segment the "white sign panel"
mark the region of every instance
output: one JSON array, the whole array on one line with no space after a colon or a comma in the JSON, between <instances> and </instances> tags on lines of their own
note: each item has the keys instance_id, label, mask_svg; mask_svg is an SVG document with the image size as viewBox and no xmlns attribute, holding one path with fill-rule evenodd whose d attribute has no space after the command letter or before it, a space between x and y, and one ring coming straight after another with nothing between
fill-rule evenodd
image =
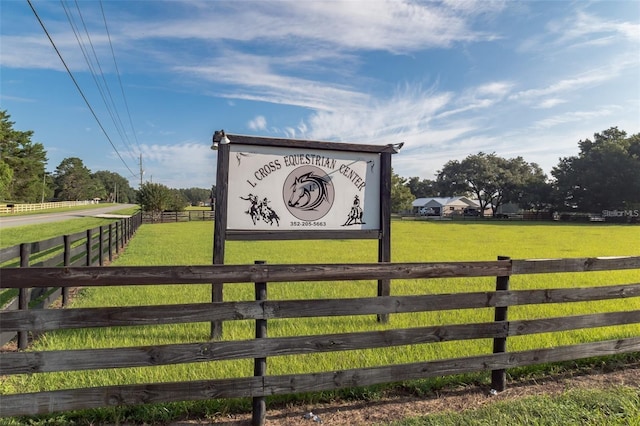
<instances>
[{"instance_id":1,"label":"white sign panel","mask_svg":"<svg viewBox=\"0 0 640 426\"><path fill-rule=\"evenodd\" d=\"M232 144L229 156L227 230L380 230L380 154L368 153Z\"/></svg>"}]
</instances>

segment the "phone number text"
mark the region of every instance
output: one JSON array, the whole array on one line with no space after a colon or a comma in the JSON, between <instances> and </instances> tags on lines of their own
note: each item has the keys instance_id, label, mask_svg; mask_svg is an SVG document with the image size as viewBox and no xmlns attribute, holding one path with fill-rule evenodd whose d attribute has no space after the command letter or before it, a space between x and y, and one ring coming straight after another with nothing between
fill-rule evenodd
<instances>
[{"instance_id":1,"label":"phone number text","mask_svg":"<svg viewBox=\"0 0 640 426\"><path fill-rule=\"evenodd\" d=\"M290 226L295 227L324 227L328 224L326 222L316 221L290 221Z\"/></svg>"}]
</instances>

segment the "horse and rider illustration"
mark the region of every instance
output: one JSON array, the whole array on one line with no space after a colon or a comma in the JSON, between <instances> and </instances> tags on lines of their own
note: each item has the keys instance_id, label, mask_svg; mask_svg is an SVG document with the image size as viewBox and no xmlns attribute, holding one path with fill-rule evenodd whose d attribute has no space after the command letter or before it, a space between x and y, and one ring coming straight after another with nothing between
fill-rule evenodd
<instances>
[{"instance_id":1,"label":"horse and rider illustration","mask_svg":"<svg viewBox=\"0 0 640 426\"><path fill-rule=\"evenodd\" d=\"M347 219L343 226L346 226L362 224L367 224L362 221L363 214L363 210L360 206L360 200L358 196L359 195L355 195L354 200Z\"/></svg>"},{"instance_id":2,"label":"horse and rider illustration","mask_svg":"<svg viewBox=\"0 0 640 426\"><path fill-rule=\"evenodd\" d=\"M290 187L290 197L288 201L288 206L307 211L314 210L323 203L328 201L328 181L325 177L317 175L312 172L308 172L296 177Z\"/></svg>"},{"instance_id":3,"label":"horse and rider illustration","mask_svg":"<svg viewBox=\"0 0 640 426\"><path fill-rule=\"evenodd\" d=\"M270 202L266 197L261 200L259 200L258 196L250 193L247 197L239 197L243 200L249 201L251 204L250 209L244 212L250 216L254 225L256 225L258 221L262 219L266 223L270 225L276 224L278 227L280 219L276 212L268 205Z\"/></svg>"},{"instance_id":4,"label":"horse and rider illustration","mask_svg":"<svg viewBox=\"0 0 640 426\"><path fill-rule=\"evenodd\" d=\"M285 206L294 217L306 222L313 222L326 215L332 207L334 199L334 191L330 178L307 170L302 173L292 174L283 189ZM262 198L256 194L250 193L245 197L238 197L250 203L249 209L244 212L250 216L254 226L260 221L272 226L280 226L280 217L270 205L271 201L266 197ZM341 226L365 225L363 218L364 213L359 195L355 195L346 220Z\"/></svg>"}]
</instances>

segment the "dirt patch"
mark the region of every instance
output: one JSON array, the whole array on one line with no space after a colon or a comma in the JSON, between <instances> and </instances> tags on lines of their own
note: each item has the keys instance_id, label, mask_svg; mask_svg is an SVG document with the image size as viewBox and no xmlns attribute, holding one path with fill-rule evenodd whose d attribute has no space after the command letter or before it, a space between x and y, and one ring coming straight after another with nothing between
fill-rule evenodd
<instances>
[{"instance_id":1,"label":"dirt patch","mask_svg":"<svg viewBox=\"0 0 640 426\"><path fill-rule=\"evenodd\" d=\"M485 386L469 386L442 390L432 395L421 397L411 395L391 394L374 401L337 401L325 404L305 405L292 405L277 407L267 407L266 424L270 426L291 426L320 424L307 414L312 413L325 425L362 425L385 424L405 418L414 417L450 411L459 411L479 408L498 401L512 400L535 395L558 395L570 389L604 389L617 386L640 387L640 363L610 372L595 372L579 374L566 374L556 377L546 377L533 380L520 381L508 383L507 390L493 396L490 388ZM238 414L217 417L212 419L175 422L170 426L216 425L221 426L246 426L251 424L251 414Z\"/></svg>"}]
</instances>

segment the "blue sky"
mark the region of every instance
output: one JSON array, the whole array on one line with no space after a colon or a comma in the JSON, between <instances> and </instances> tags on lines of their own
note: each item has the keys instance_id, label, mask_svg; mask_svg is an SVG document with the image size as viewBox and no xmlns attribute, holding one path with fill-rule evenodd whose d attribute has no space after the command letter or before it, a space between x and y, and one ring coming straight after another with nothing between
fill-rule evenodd
<instances>
[{"instance_id":1,"label":"blue sky","mask_svg":"<svg viewBox=\"0 0 640 426\"><path fill-rule=\"evenodd\" d=\"M509 158L517 156L539 164L547 174L560 158L578 154L578 141L615 125L631 134L640 132L640 1L441 1L207 1L31 1L106 132L107 138L85 103L26 1L0 2L0 108L8 111L17 130L34 130L33 140L43 144L48 153L50 172L66 157L79 157L92 171L111 170L129 178L135 188L139 182L139 155L144 169L143 180L162 183L175 188L208 187L215 182L216 153L210 150L212 131L219 129L238 134L371 144L406 143L392 161L395 174L431 179L446 162L483 151ZM91 74L78 39L82 42L96 79ZM100 84L108 109L95 81Z\"/></svg>"}]
</instances>

